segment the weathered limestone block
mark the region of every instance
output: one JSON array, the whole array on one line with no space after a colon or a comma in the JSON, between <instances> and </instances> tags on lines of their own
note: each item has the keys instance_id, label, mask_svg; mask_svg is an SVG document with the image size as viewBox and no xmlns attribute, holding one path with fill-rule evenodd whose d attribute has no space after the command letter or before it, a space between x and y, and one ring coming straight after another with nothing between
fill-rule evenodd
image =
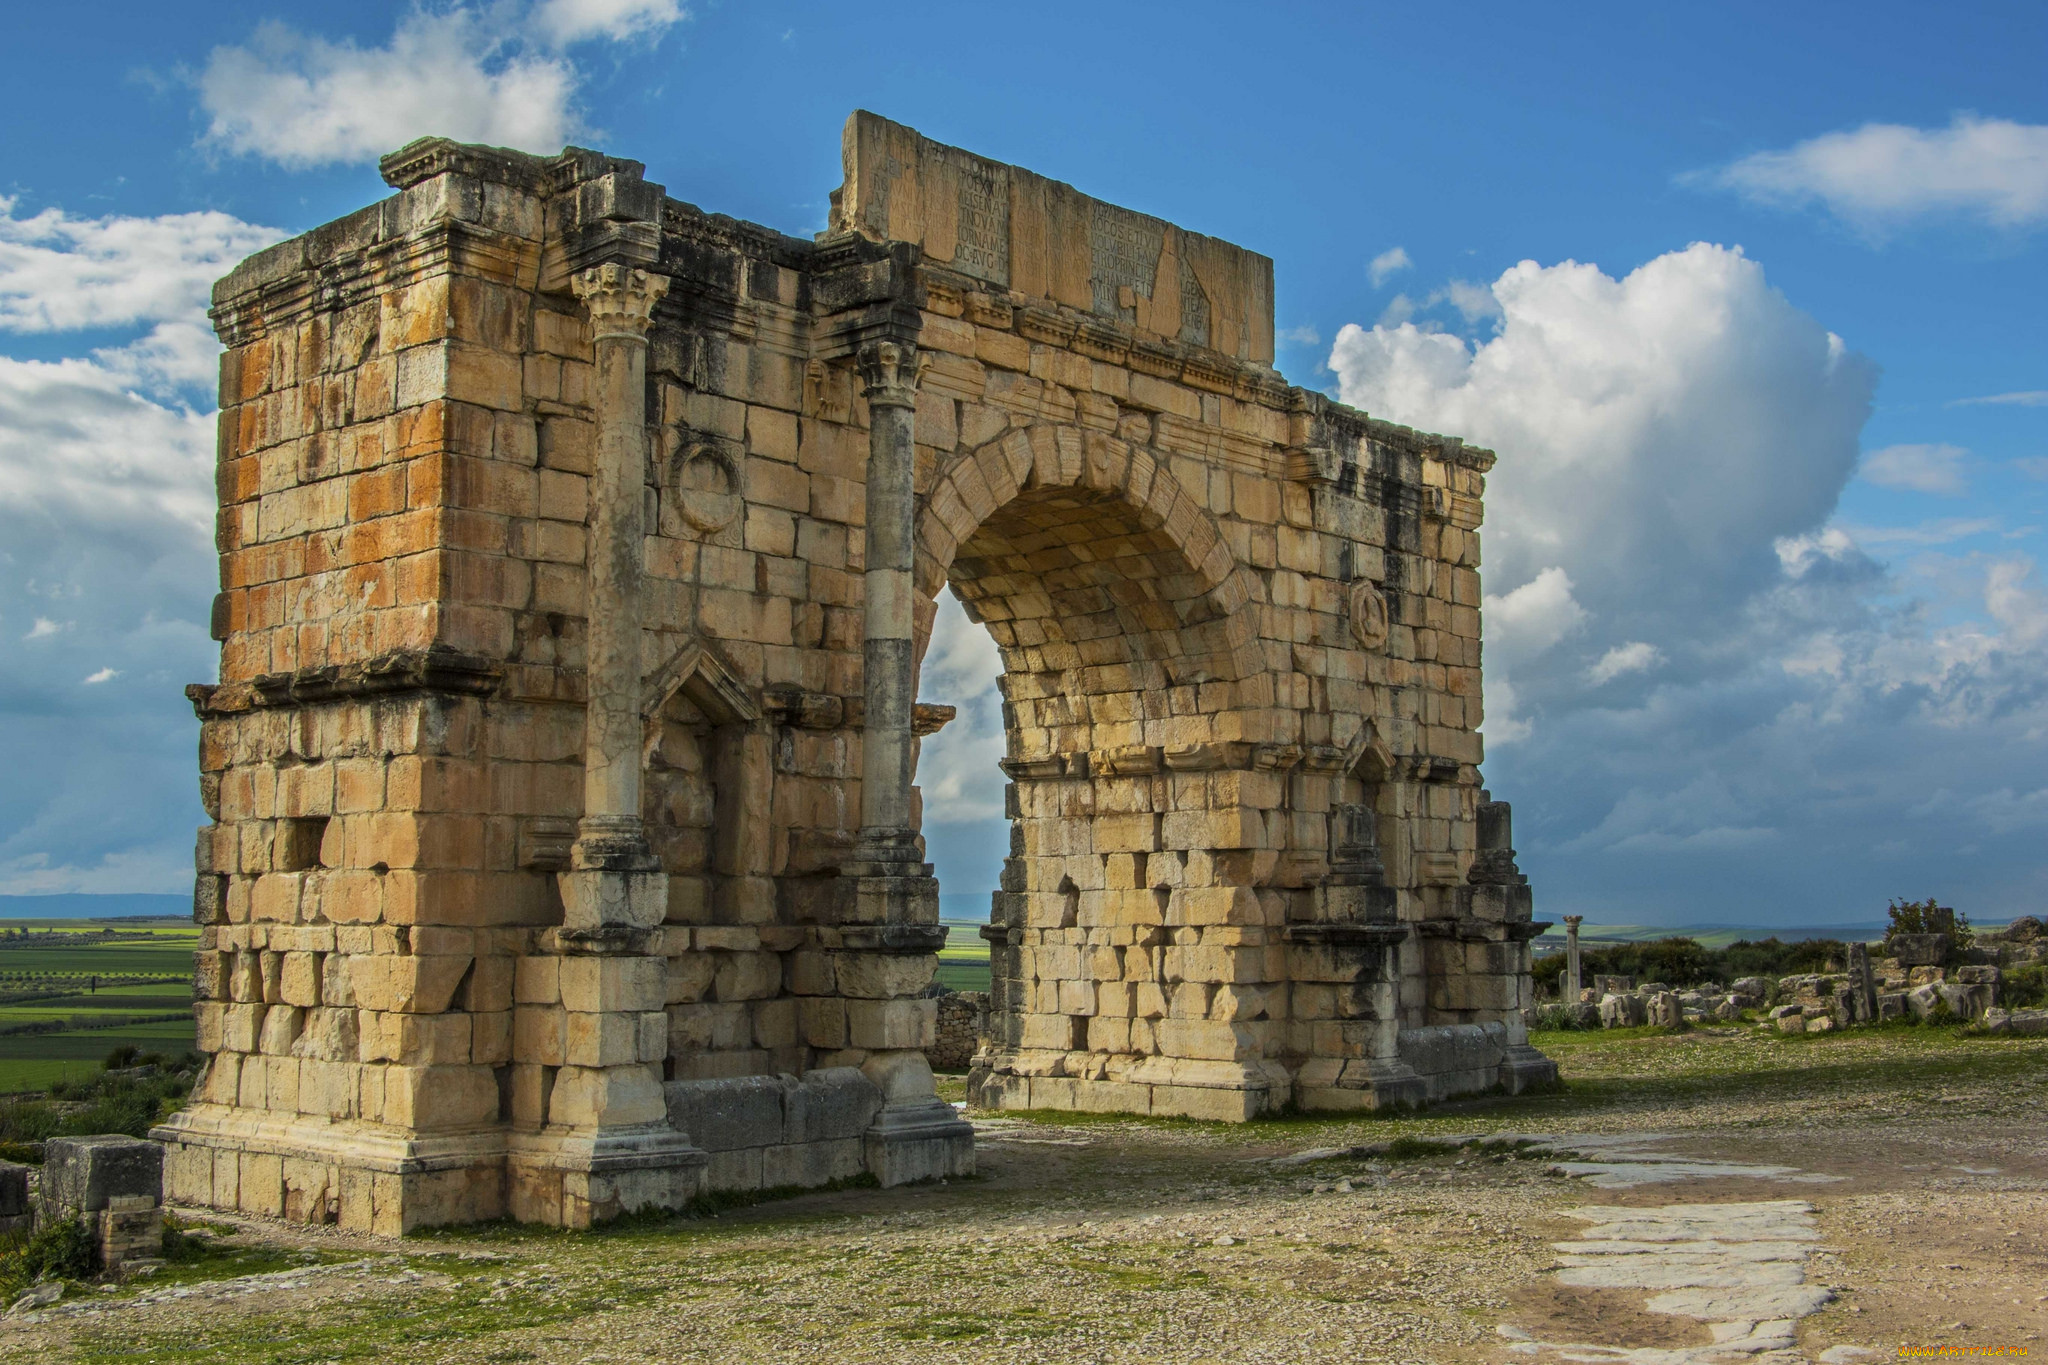
<instances>
[{"instance_id":1,"label":"weathered limestone block","mask_svg":"<svg viewBox=\"0 0 2048 1365\"><path fill-rule=\"evenodd\" d=\"M1606 994L1599 1002L1600 1016L1603 1027L1628 1027L1641 1026L1649 1020L1645 998L1637 993L1624 994Z\"/></svg>"},{"instance_id":2,"label":"weathered limestone block","mask_svg":"<svg viewBox=\"0 0 2048 1365\"><path fill-rule=\"evenodd\" d=\"M162 1255L163 1229L164 1149L156 1143L113 1134L76 1138L52 1138L45 1145L45 1158L36 1221L44 1226L72 1217L83 1221L94 1238L102 1268L115 1273L140 1261L153 1261ZM0 1172L0 1216L18 1227L26 1218L25 1170L18 1189Z\"/></svg>"},{"instance_id":3,"label":"weathered limestone block","mask_svg":"<svg viewBox=\"0 0 2048 1365\"><path fill-rule=\"evenodd\" d=\"M0 1236L32 1231L35 1212L30 1205L28 1185L29 1167L11 1162L0 1162Z\"/></svg>"}]
</instances>

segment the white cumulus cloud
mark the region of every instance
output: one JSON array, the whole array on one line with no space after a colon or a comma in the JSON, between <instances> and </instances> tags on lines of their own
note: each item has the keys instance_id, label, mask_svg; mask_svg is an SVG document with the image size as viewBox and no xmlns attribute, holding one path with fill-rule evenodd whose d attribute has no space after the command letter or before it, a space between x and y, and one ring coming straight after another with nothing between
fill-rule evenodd
<instances>
[{"instance_id":1,"label":"white cumulus cloud","mask_svg":"<svg viewBox=\"0 0 2048 1365\"><path fill-rule=\"evenodd\" d=\"M685 18L687 11L678 0L541 0L532 13L532 25L539 33L560 46L596 38L625 41L662 32Z\"/></svg>"},{"instance_id":2,"label":"white cumulus cloud","mask_svg":"<svg viewBox=\"0 0 2048 1365\"><path fill-rule=\"evenodd\" d=\"M572 104L580 76L571 61L546 51L528 51L496 13L459 6L443 11L414 10L402 17L386 45L368 48L301 32L275 21L261 24L246 44L216 47L197 79L199 97L209 120L206 142L229 153L261 156L293 169L372 160L421 136L438 135L537 152L558 150L581 125Z\"/></svg>"},{"instance_id":3,"label":"white cumulus cloud","mask_svg":"<svg viewBox=\"0 0 2048 1365\"><path fill-rule=\"evenodd\" d=\"M1876 369L1769 286L1760 267L1739 250L1702 243L1658 257L1618 280L1587 263L1517 264L1490 286L1500 312L1497 333L1482 343L1410 326L1341 329L1329 358L1344 401L1405 424L1452 433L1502 452L1488 486L1488 577L1520 587L1551 567L1567 574L1577 602L1627 639L1661 640L1660 633L1733 609L1776 571L1775 539L1811 532L1824 522L1856 461L1858 434L1869 408Z\"/></svg>"},{"instance_id":4,"label":"white cumulus cloud","mask_svg":"<svg viewBox=\"0 0 2048 1365\"><path fill-rule=\"evenodd\" d=\"M1831 132L1780 150L1755 153L1700 178L1761 201L1795 204L1819 203L1841 218L1865 228L1879 228L1930 215L1961 215L2006 228L2034 227L2048 221L2048 126L1960 113L1943 129L1870 122L1852 130Z\"/></svg>"},{"instance_id":5,"label":"white cumulus cloud","mask_svg":"<svg viewBox=\"0 0 2048 1365\"><path fill-rule=\"evenodd\" d=\"M1526 659L1549 649L1585 624L1588 614L1573 596L1571 579L1563 569L1552 565L1515 589L1501 596L1487 595L1482 599L1487 641L1513 659Z\"/></svg>"},{"instance_id":6,"label":"white cumulus cloud","mask_svg":"<svg viewBox=\"0 0 2048 1365\"><path fill-rule=\"evenodd\" d=\"M916 777L923 796L926 825L946 825L999 819L1002 815L1002 788L1006 779L997 765L1006 752L999 679L1004 669L996 645L985 629L971 621L951 592L942 592L921 672L920 699L958 706L959 714L941 732L922 740Z\"/></svg>"},{"instance_id":7,"label":"white cumulus cloud","mask_svg":"<svg viewBox=\"0 0 2048 1365\"><path fill-rule=\"evenodd\" d=\"M1864 479L1883 487L1959 497L1968 491L1964 467L1967 451L1950 443L1897 444L1867 454L1859 472Z\"/></svg>"},{"instance_id":8,"label":"white cumulus cloud","mask_svg":"<svg viewBox=\"0 0 2048 1365\"><path fill-rule=\"evenodd\" d=\"M1850 528L1835 521L1876 385L1876 367L1770 287L1760 266L1735 249L1696 243L1616 278L1589 264L1516 265L1489 287L1500 314L1482 338L1402 324L1341 329L1329 357L1344 401L1400 422L1495 448L1500 458L1487 479L1485 653L1489 785L1518 806L1517 841L1537 888L1569 887L1567 908L1617 920L1756 921L1772 914L1877 915L1906 872L1988 919L2037 907L2047 892L2031 813L2048 753L2048 598L2032 556L1948 550L1948 544L2002 531L1996 517L1953 517L1917 526ZM1940 486L1966 457L1955 447L1885 457L1878 473ZM1875 545L1913 546L1911 560L1893 567L1865 551ZM2014 793L1995 816L1979 808L1984 793Z\"/></svg>"},{"instance_id":9,"label":"white cumulus cloud","mask_svg":"<svg viewBox=\"0 0 2048 1365\"><path fill-rule=\"evenodd\" d=\"M1380 287L1393 276L1411 268L1413 263L1405 248L1397 245L1375 256L1367 267L1368 277L1375 288Z\"/></svg>"},{"instance_id":10,"label":"white cumulus cloud","mask_svg":"<svg viewBox=\"0 0 2048 1365\"><path fill-rule=\"evenodd\" d=\"M126 332L131 339L45 358L0 354L0 616L32 622L24 646L0 652L0 767L42 774L37 783L0 788L0 891L174 890L189 873L189 830L200 818L192 772L193 721L179 688L212 676L215 654L205 626L214 581L214 380L219 350L204 315L210 282L241 257L277 239L278 231L218 213L89 218L50 208L26 217L0 204L0 335Z\"/></svg>"},{"instance_id":11,"label":"white cumulus cloud","mask_svg":"<svg viewBox=\"0 0 2048 1365\"><path fill-rule=\"evenodd\" d=\"M1647 671L1662 661L1662 653L1654 645L1640 641L1633 641L1610 648L1588 671L1588 679L1596 688L1627 674Z\"/></svg>"},{"instance_id":12,"label":"white cumulus cloud","mask_svg":"<svg viewBox=\"0 0 2048 1365\"><path fill-rule=\"evenodd\" d=\"M138 217L77 218L51 207L27 217L16 216L17 199L0 198L0 331L45 332L166 322L204 326L203 305L212 282L244 257L280 239L282 233L214 211Z\"/></svg>"}]
</instances>

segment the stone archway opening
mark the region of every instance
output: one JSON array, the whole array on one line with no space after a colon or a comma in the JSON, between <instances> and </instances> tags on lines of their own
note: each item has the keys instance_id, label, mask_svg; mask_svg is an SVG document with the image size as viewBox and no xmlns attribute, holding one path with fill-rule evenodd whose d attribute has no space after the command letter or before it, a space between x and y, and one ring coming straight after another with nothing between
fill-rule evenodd
<instances>
[{"instance_id":1,"label":"stone archway opening","mask_svg":"<svg viewBox=\"0 0 2048 1365\"><path fill-rule=\"evenodd\" d=\"M972 1082L979 1101L1019 1103L1041 1089L1086 1106L1165 1112L1253 1112L1284 1100L1286 1074L1261 1062L1284 1011L1283 999L1244 984L1267 973L1236 965L1244 927L1264 914L1253 882L1265 830L1244 838L1239 777L1228 770L1248 760L1259 721L1240 694L1248 643L1229 604L1230 553L1147 452L1097 440L1090 460L1029 464L1018 489L967 527L928 522L926 548L952 540L950 560L926 559L924 587L942 582L994 640L1000 661L1009 851L991 907L990 1047ZM997 483L1015 460L1080 443L1041 428L977 451L937 480L927 504L939 518L956 490Z\"/></svg>"}]
</instances>

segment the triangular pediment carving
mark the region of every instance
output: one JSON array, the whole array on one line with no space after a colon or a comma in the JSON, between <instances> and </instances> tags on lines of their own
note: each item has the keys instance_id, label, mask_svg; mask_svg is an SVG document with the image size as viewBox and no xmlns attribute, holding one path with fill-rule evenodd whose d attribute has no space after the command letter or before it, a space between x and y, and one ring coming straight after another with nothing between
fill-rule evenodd
<instances>
[{"instance_id":1,"label":"triangular pediment carving","mask_svg":"<svg viewBox=\"0 0 2048 1365\"><path fill-rule=\"evenodd\" d=\"M751 725L762 719L761 707L733 669L706 641L690 637L671 654L662 666L643 681L643 717L651 720L658 716L674 696L681 692L715 725Z\"/></svg>"}]
</instances>

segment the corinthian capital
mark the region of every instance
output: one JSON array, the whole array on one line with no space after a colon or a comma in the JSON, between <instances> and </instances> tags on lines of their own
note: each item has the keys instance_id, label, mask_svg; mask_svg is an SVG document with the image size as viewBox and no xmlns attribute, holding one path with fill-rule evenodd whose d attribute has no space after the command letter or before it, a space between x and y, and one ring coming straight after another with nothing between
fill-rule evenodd
<instances>
[{"instance_id":1,"label":"corinthian capital","mask_svg":"<svg viewBox=\"0 0 2048 1365\"><path fill-rule=\"evenodd\" d=\"M620 336L645 339L655 304L667 293L670 281L666 276L651 274L644 270L611 263L587 269L571 279L574 292L585 304L591 316L594 337Z\"/></svg>"},{"instance_id":2,"label":"corinthian capital","mask_svg":"<svg viewBox=\"0 0 2048 1365\"><path fill-rule=\"evenodd\" d=\"M862 345L857 360L864 382L864 395L872 406L914 407L917 386L921 370L918 348L912 343L886 340Z\"/></svg>"}]
</instances>

